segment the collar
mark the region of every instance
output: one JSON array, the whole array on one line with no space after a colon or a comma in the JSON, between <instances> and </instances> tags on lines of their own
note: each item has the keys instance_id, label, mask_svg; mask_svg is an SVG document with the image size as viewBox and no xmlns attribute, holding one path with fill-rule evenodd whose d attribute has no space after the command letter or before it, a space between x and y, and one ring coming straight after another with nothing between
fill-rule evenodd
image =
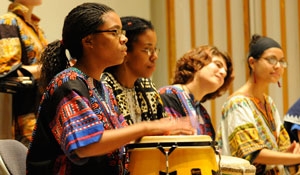
<instances>
[{"instance_id":1,"label":"collar","mask_svg":"<svg viewBox=\"0 0 300 175\"><path fill-rule=\"evenodd\" d=\"M26 18L27 15L25 14L28 14L29 9L25 6L19 3L15 2L14 2L10 4L8 8L8 11L16 14L19 16L20 16L27 22L31 21L32 24L36 25L40 22L40 18L37 16L33 14L31 15L31 19Z\"/></svg>"}]
</instances>

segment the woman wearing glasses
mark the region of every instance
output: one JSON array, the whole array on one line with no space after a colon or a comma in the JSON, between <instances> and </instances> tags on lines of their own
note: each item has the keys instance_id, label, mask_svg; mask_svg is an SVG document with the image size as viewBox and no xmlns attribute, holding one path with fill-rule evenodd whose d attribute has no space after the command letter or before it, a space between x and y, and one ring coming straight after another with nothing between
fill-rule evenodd
<instances>
[{"instance_id":1,"label":"woman wearing glasses","mask_svg":"<svg viewBox=\"0 0 300 175\"><path fill-rule=\"evenodd\" d=\"M96 3L84 3L71 10L65 19L63 29L62 40L51 42L42 54L42 69L41 80L45 89L40 105L36 125L30 145L27 157L27 174L62 174L67 175L88 174L123 175L123 161L125 156L124 145L143 136L152 135L160 135L170 133L192 134L193 130L187 119L173 122L166 118L150 122L142 122L128 126L122 115L120 114L112 91L103 85L100 79L101 74L105 68L122 63L127 53L126 43L127 39L122 30L122 24L119 16L108 6ZM71 56L77 60L74 66L70 66L65 51L68 50Z\"/></svg>"},{"instance_id":2,"label":"woman wearing glasses","mask_svg":"<svg viewBox=\"0 0 300 175\"><path fill-rule=\"evenodd\" d=\"M280 86L279 80L287 66L282 48L277 42L270 38L257 35L253 35L249 47L249 53L247 62L250 70L250 76L246 83L229 97L228 101L225 102L222 109L222 119L220 125L220 131L218 137L222 154L246 159L256 166L256 174L293 174L288 172L288 168L284 168L284 165L292 165L300 162L299 145L294 142L290 145L290 140L287 131L285 130L281 121L281 117L271 97L265 93L268 88L270 83L276 83Z\"/></svg>"},{"instance_id":3,"label":"woman wearing glasses","mask_svg":"<svg viewBox=\"0 0 300 175\"><path fill-rule=\"evenodd\" d=\"M214 46L203 45L187 52L177 61L174 79L172 85L163 87L158 90L164 103L166 114L175 118L179 118L188 116L192 119L194 128L197 128L197 135L207 135L211 136L212 140L215 140L215 131L211 122L210 116L207 112L202 103L208 100L213 99L223 94L228 88L233 79L233 68L231 58L226 54L220 51Z\"/></svg>"},{"instance_id":4,"label":"woman wearing glasses","mask_svg":"<svg viewBox=\"0 0 300 175\"><path fill-rule=\"evenodd\" d=\"M129 40L126 44L127 48L127 55L126 55L123 63L119 65L107 68L102 75L101 80L109 87L113 89L114 94L116 97L119 108L125 119L129 125L142 121L148 121L163 118L164 114L161 100L154 85L150 79L151 76L155 69L156 63L158 56L159 49L156 48L157 42L157 35L151 22L141 18L133 16L129 16L125 17L121 17L123 28L126 32L126 36Z\"/></svg>"}]
</instances>

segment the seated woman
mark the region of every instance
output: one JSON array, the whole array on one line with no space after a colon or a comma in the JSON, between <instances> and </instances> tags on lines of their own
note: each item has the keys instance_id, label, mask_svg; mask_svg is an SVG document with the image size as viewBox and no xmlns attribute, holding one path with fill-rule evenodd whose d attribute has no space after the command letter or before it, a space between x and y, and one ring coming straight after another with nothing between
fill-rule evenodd
<instances>
[{"instance_id":1,"label":"seated woman","mask_svg":"<svg viewBox=\"0 0 300 175\"><path fill-rule=\"evenodd\" d=\"M126 17L121 17L121 20L123 28L126 32L126 36L128 40L126 44L127 48L127 54L123 63L119 65L107 68L102 75L101 79L109 88L113 89L113 92L116 97L119 109L129 125L142 121L156 120L164 117L164 115L162 103L158 93L151 80L149 79L154 71L159 49L156 48L157 40L156 33L151 22L141 18L132 16L128 16Z\"/></svg>"},{"instance_id":2,"label":"seated woman","mask_svg":"<svg viewBox=\"0 0 300 175\"><path fill-rule=\"evenodd\" d=\"M189 116L194 118L194 127L198 128L197 133L203 135L210 135L214 141L215 137L215 132L209 115L204 107L201 103L211 99L213 99L223 94L228 88L233 79L233 69L231 59L230 57L213 46L208 46L204 45L191 50L184 54L177 62L173 85L163 87L159 89L159 92L163 101L165 108L167 114L176 118L179 117Z\"/></svg>"}]
</instances>

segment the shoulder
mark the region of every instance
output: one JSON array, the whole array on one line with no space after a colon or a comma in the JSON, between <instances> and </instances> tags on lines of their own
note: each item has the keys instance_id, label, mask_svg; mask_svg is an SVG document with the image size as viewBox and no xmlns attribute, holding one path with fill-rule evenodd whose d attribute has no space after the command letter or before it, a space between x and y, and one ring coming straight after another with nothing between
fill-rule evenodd
<instances>
[{"instance_id":1,"label":"shoulder","mask_svg":"<svg viewBox=\"0 0 300 175\"><path fill-rule=\"evenodd\" d=\"M224 102L223 107L225 109L231 108L235 108L248 107L250 102L251 103L252 103L250 98L244 95L234 95L232 96L231 96Z\"/></svg>"},{"instance_id":2,"label":"shoulder","mask_svg":"<svg viewBox=\"0 0 300 175\"><path fill-rule=\"evenodd\" d=\"M49 93L52 94L55 89L56 89L66 82L73 80L77 80L80 79L87 83L87 79L89 78L77 69L72 68L68 68L61 72L56 75L52 80L49 85L47 89L51 92Z\"/></svg>"},{"instance_id":3,"label":"shoulder","mask_svg":"<svg viewBox=\"0 0 300 175\"><path fill-rule=\"evenodd\" d=\"M10 25L17 26L18 24L18 19L19 17L15 14L11 12L9 12L5 14L0 16L0 24Z\"/></svg>"},{"instance_id":4,"label":"shoulder","mask_svg":"<svg viewBox=\"0 0 300 175\"><path fill-rule=\"evenodd\" d=\"M168 85L170 86L166 86L162 87L158 90L160 94L175 94L183 92L183 89L178 85Z\"/></svg>"},{"instance_id":5,"label":"shoulder","mask_svg":"<svg viewBox=\"0 0 300 175\"><path fill-rule=\"evenodd\" d=\"M114 74L112 74L108 72L103 72L101 75L101 80L105 85L109 87L113 87L113 85L115 85L119 84L118 82L113 75Z\"/></svg>"},{"instance_id":6,"label":"shoulder","mask_svg":"<svg viewBox=\"0 0 300 175\"><path fill-rule=\"evenodd\" d=\"M155 85L150 78L138 78L135 82L134 84L136 89L142 91L153 91L157 92L157 90L155 86Z\"/></svg>"}]
</instances>

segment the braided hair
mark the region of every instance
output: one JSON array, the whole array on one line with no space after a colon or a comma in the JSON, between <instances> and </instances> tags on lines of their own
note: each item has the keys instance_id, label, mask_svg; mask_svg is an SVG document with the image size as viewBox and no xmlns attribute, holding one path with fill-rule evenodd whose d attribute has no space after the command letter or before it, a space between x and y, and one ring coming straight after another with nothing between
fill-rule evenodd
<instances>
[{"instance_id":1,"label":"braided hair","mask_svg":"<svg viewBox=\"0 0 300 175\"><path fill-rule=\"evenodd\" d=\"M83 47L81 42L83 38L93 33L97 28L106 22L102 19L103 15L109 12L114 12L113 9L103 4L97 3L84 3L71 10L64 20L63 32L61 41L56 40L49 44L42 54L40 62L42 66L41 68L40 87L41 90L44 90L53 77L58 73L62 71L70 66L68 57L66 55L66 50L69 52L71 57L78 60L82 59L83 51Z\"/></svg>"}]
</instances>

